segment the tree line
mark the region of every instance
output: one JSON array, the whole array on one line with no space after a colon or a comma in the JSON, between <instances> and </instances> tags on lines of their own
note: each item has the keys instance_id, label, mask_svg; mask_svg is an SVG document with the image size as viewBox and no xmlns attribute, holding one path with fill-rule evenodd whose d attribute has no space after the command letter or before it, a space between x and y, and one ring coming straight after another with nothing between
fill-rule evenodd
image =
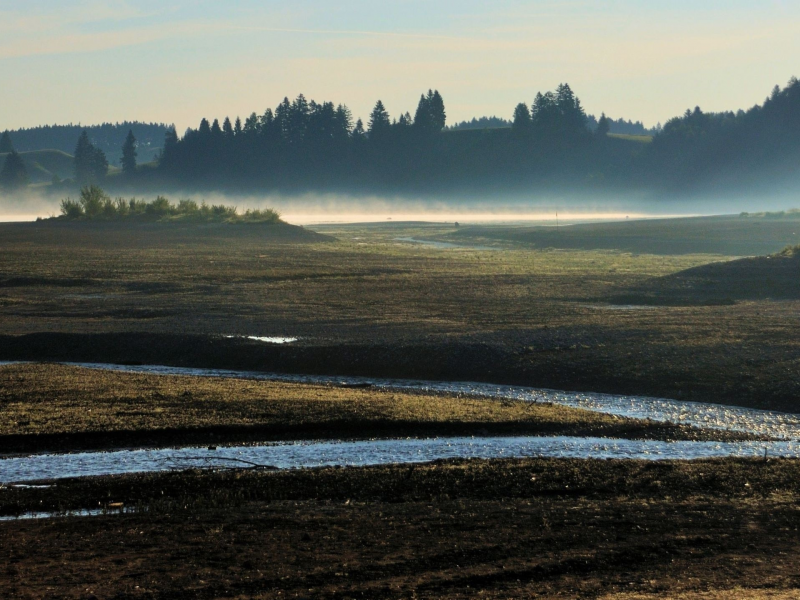
<instances>
[{"instance_id":1,"label":"tree line","mask_svg":"<svg viewBox=\"0 0 800 600\"><path fill-rule=\"evenodd\" d=\"M108 158L84 130L75 148L75 180L80 186L112 179L117 183L188 189L436 193L483 192L497 189L526 191L571 188L659 190L688 190L728 179L731 183L752 180L770 171L797 175L796 164L800 164L800 83L793 77L785 88L775 87L763 104L738 112L704 113L699 107L671 120L656 131L650 144L610 136L614 122L603 114L598 120L586 114L579 98L566 82L551 91L536 94L531 103L518 103L506 128L448 128L445 101L437 89L421 94L413 115L404 111L394 118L381 100L377 101L366 122L354 118L347 105L312 101L302 95L245 118L205 119L179 137L174 127L165 129L163 149L154 168L140 169L137 164L139 145L131 128L120 149L121 176L110 178ZM0 185L20 185L25 181L24 166L16 153L9 153L0 176ZM8 133L0 137L0 149L11 149Z\"/></svg>"}]
</instances>

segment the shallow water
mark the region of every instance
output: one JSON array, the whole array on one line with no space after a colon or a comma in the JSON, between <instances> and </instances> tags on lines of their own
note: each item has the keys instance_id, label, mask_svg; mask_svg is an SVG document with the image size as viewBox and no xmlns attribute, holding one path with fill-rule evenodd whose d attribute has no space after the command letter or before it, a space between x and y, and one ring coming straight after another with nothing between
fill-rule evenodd
<instances>
[{"instance_id":1,"label":"shallow water","mask_svg":"<svg viewBox=\"0 0 800 600\"><path fill-rule=\"evenodd\" d=\"M117 510L97 509L82 509L59 512L26 512L18 515L10 516L0 516L0 522L6 521L27 520L33 520L59 518L72 517L89 517L106 515L130 513L135 511L125 510L121 511Z\"/></svg>"},{"instance_id":2,"label":"shallow water","mask_svg":"<svg viewBox=\"0 0 800 600\"><path fill-rule=\"evenodd\" d=\"M300 338L292 337L279 337L257 336L224 336L230 339L236 338L245 339L267 343L276 344L286 344L296 342Z\"/></svg>"},{"instance_id":3,"label":"shallow water","mask_svg":"<svg viewBox=\"0 0 800 600\"><path fill-rule=\"evenodd\" d=\"M439 249L464 249L488 251L495 251L502 250L499 248L487 246L457 244L448 242L444 242L429 240L423 240L411 237L398 237L393 240L408 243L412 243Z\"/></svg>"},{"instance_id":4,"label":"shallow water","mask_svg":"<svg viewBox=\"0 0 800 600\"><path fill-rule=\"evenodd\" d=\"M535 402L547 402L625 417L685 424L700 427L744 432L762 436L794 440L800 439L800 415L730 406L637 396L612 395L587 392L568 392L527 387L469 382L447 382L356 377L275 374L271 373L157 366L127 366L92 363L66 363L96 369L167 375L183 375L265 380L332 385L370 383L380 389L411 390L435 393L450 393Z\"/></svg>"},{"instance_id":5,"label":"shallow water","mask_svg":"<svg viewBox=\"0 0 800 600\"><path fill-rule=\"evenodd\" d=\"M585 307L600 310L625 311L645 311L656 310L664 307L645 305L631 305L633 304L621 305L608 304L602 305L587 305Z\"/></svg>"},{"instance_id":6,"label":"shallow water","mask_svg":"<svg viewBox=\"0 0 800 600\"><path fill-rule=\"evenodd\" d=\"M557 391L524 387L465 382L446 382L376 379L360 377L311 376L156 366L127 366L90 363L66 363L87 368L162 375L182 375L264 380L333 385L371 384L378 389L410 390L558 404L621 416L688 424L700 427L739 431L782 439L776 442L673 442L566 437L508 437L381 440L350 442L311 441L209 450L189 448L82 453L63 455L40 455L0 459L0 482L23 482L70 477L161 471L199 467L246 466L249 462L285 469L327 466L350 466L420 462L452 458L551 457L644 459L648 460L691 459L737 456L762 457L766 449L769 456L800 457L800 415L727 406L644 397Z\"/></svg>"},{"instance_id":7,"label":"shallow water","mask_svg":"<svg viewBox=\"0 0 800 600\"><path fill-rule=\"evenodd\" d=\"M447 438L357 441L349 442L296 442L244 447L221 447L215 450L194 448L162 449L27 456L0 460L0 481L15 483L48 479L176 470L191 468L240 467L254 464L282 469L292 469L331 466L356 466L417 463L443 459L466 458L503 458L536 457L665 460L725 457L763 457L765 446L770 456L800 457L800 442L742 442L732 443L710 442L673 442L565 437L489 437L485 438Z\"/></svg>"}]
</instances>

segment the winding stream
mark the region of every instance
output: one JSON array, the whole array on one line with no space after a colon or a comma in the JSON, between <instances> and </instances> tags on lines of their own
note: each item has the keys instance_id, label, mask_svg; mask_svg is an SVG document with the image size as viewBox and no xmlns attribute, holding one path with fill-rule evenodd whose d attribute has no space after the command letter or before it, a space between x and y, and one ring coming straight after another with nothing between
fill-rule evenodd
<instances>
[{"instance_id":1,"label":"winding stream","mask_svg":"<svg viewBox=\"0 0 800 600\"><path fill-rule=\"evenodd\" d=\"M489 437L485 438L447 438L357 441L349 442L293 442L244 447L221 447L215 450L195 448L162 449L27 456L0 460L0 481L19 482L76 477L176 470L191 468L233 467L254 464L282 469L291 469L330 466L359 466L403 463L407 464L457 458L506 458L539 457L664 460L727 457L762 457L766 446L770 456L800 457L800 442L747 442L731 443L709 442L674 442L568 437Z\"/></svg>"},{"instance_id":2,"label":"winding stream","mask_svg":"<svg viewBox=\"0 0 800 600\"><path fill-rule=\"evenodd\" d=\"M465 382L444 382L378 379L358 377L309 376L155 366L125 366L94 363L66 363L87 368L162 375L182 375L264 380L333 385L372 385L379 389L410 390L537 402L547 402L621 416L682 423L700 427L733 430L782 439L774 442L673 442L570 437L491 437L348 441L307 441L211 449L187 448L38 455L0 459L0 482L28 482L46 479L173 470L200 467L207 468L253 464L288 469L328 466L356 466L420 462L456 458L562 457L567 458L613 458L654 460L729 457L785 456L800 457L800 415L735 407L643 397L556 391L524 387Z\"/></svg>"}]
</instances>

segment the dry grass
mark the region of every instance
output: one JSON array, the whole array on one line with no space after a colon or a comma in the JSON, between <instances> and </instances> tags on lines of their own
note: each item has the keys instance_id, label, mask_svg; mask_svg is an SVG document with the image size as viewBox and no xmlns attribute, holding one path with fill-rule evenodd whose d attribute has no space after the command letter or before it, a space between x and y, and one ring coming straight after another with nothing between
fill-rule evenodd
<instances>
[{"instance_id":1,"label":"dry grass","mask_svg":"<svg viewBox=\"0 0 800 600\"><path fill-rule=\"evenodd\" d=\"M467 427L466 431L478 434L501 430L522 433L551 432L626 436L697 437L701 433L687 428L639 422L561 406L514 401L498 401L443 395L408 394L370 389L359 389L250 380L150 375L102 371L68 366L24 364L0 367L0 436L28 436L139 431L145 433L161 430L186 430L257 426L263 431L291 432L293 437L300 435L317 436L324 430L331 437L369 437L377 433L370 426L379 426L390 436L394 428L404 434L413 433L414 426L425 432L427 427ZM723 434L708 432L710 438Z\"/></svg>"}]
</instances>

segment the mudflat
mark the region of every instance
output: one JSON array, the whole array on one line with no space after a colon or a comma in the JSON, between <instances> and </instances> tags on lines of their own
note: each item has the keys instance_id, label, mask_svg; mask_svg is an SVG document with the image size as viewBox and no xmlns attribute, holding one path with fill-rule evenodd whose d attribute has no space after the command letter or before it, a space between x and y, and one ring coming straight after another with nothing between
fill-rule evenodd
<instances>
[{"instance_id":1,"label":"mudflat","mask_svg":"<svg viewBox=\"0 0 800 600\"><path fill-rule=\"evenodd\" d=\"M276 473L251 471L193 472L61 481L50 489L2 489L3 510L39 510L129 507L141 513L4 522L0 527L0 596L26 598L277 598L281 597L372 598L562 597L573 598L790 599L800 590L798 534L799 460L734 460L661 462L528 459L524 460L464 461L412 466L329 469Z\"/></svg>"}]
</instances>

